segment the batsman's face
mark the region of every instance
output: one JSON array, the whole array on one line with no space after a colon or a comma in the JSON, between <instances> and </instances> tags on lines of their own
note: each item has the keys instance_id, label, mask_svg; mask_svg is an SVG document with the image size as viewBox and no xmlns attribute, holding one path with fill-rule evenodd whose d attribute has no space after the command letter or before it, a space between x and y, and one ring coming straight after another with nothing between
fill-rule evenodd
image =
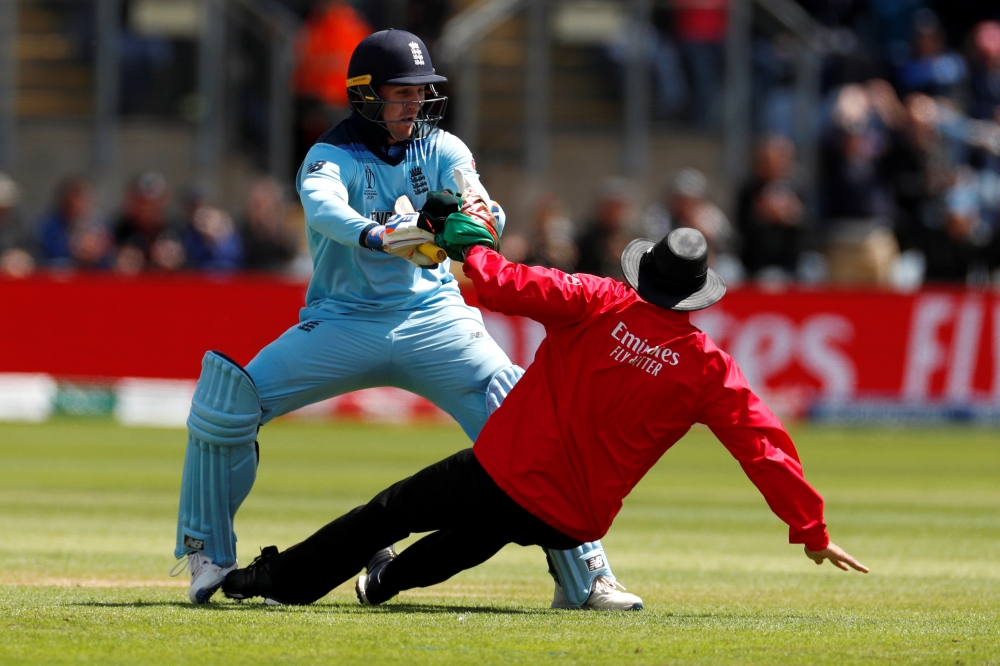
<instances>
[{"instance_id":1,"label":"batsman's face","mask_svg":"<svg viewBox=\"0 0 1000 666\"><path fill-rule=\"evenodd\" d=\"M382 108L382 118L386 123L386 127L390 134L390 143L407 140L412 135L414 127L414 121L418 114L426 94L426 86L381 86L378 91L379 95L386 103Z\"/></svg>"}]
</instances>

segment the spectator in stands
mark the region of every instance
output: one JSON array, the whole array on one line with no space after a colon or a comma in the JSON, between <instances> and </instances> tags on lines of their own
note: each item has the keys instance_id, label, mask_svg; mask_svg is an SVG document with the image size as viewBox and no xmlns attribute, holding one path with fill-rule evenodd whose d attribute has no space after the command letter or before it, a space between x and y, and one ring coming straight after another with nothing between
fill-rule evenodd
<instances>
[{"instance_id":1,"label":"spectator in stands","mask_svg":"<svg viewBox=\"0 0 1000 666\"><path fill-rule=\"evenodd\" d=\"M953 181L944 196L944 222L928 230L923 248L926 258L926 280L933 281L984 283L987 279L986 273L987 251L986 247L991 239L991 233L981 216L977 176L971 168L963 165L955 169Z\"/></svg>"},{"instance_id":2,"label":"spectator in stands","mask_svg":"<svg viewBox=\"0 0 1000 666\"><path fill-rule=\"evenodd\" d=\"M900 252L891 227L894 204L890 177L887 166L887 156L891 144L888 126L898 123L896 106L879 96L883 94L882 82L871 82L867 85L853 84L843 86L838 93L832 111L833 127L823 147L821 183L824 189L823 223L831 276L835 281L888 284L891 278L892 265Z\"/></svg>"},{"instance_id":3,"label":"spectator in stands","mask_svg":"<svg viewBox=\"0 0 1000 666\"><path fill-rule=\"evenodd\" d=\"M312 10L299 35L297 64L293 77L293 84L297 95L305 97L315 97L325 104L334 107L348 107L348 101L345 84L350 57L357 44L373 31L352 6L343 0L324 0L315 3Z\"/></svg>"},{"instance_id":4,"label":"spectator in stands","mask_svg":"<svg viewBox=\"0 0 1000 666\"><path fill-rule=\"evenodd\" d=\"M371 28L351 5L343 0L321 0L315 2L297 38L296 63L292 83L296 97L297 117L296 141L299 160L323 133L349 114L347 92L345 84L350 57L357 44L372 32Z\"/></svg>"},{"instance_id":5,"label":"spectator in stands","mask_svg":"<svg viewBox=\"0 0 1000 666\"><path fill-rule=\"evenodd\" d=\"M625 93L627 70L633 47L638 49L644 59L648 59L653 87L652 111L655 118L677 117L689 103L690 93L678 45L672 34L672 11L665 7L653 7L650 23L637 27L630 21L622 21L618 29L605 45L607 56L616 66L614 77L621 95Z\"/></svg>"},{"instance_id":6,"label":"spectator in stands","mask_svg":"<svg viewBox=\"0 0 1000 666\"><path fill-rule=\"evenodd\" d=\"M12 178L0 171L0 276L20 278L25 277L34 270L35 264L31 251L30 235L20 222L16 211L19 195L18 187Z\"/></svg>"},{"instance_id":7,"label":"spectator in stands","mask_svg":"<svg viewBox=\"0 0 1000 666\"><path fill-rule=\"evenodd\" d=\"M903 249L925 246L927 238L926 230L942 227L944 212L944 195L955 179L946 144L938 125L938 108L933 99L921 93L913 93L905 99L906 117L902 130L895 134L889 163L896 201L895 228L898 242Z\"/></svg>"},{"instance_id":8,"label":"spectator in stands","mask_svg":"<svg viewBox=\"0 0 1000 666\"><path fill-rule=\"evenodd\" d=\"M802 247L804 207L799 193L791 180L795 161L794 145L786 136L774 135L760 141L756 148L752 176L739 193L737 207L737 220L742 241L742 264L751 275L766 268L779 269L789 276L795 272Z\"/></svg>"},{"instance_id":9,"label":"spectator in stands","mask_svg":"<svg viewBox=\"0 0 1000 666\"><path fill-rule=\"evenodd\" d=\"M991 120L1000 123L1000 21L984 21L976 25L972 38L974 55L971 70L971 86L972 98L969 111L973 118Z\"/></svg>"},{"instance_id":10,"label":"spectator in stands","mask_svg":"<svg viewBox=\"0 0 1000 666\"><path fill-rule=\"evenodd\" d=\"M721 209L708 199L708 180L698 169L688 168L678 172L671 181L668 208L671 228L686 227L697 229L706 238L709 248L709 264L725 278L733 279L738 276L734 273L731 264L738 261L734 256L738 240L735 230Z\"/></svg>"},{"instance_id":11,"label":"spectator in stands","mask_svg":"<svg viewBox=\"0 0 1000 666\"><path fill-rule=\"evenodd\" d=\"M239 269L243 263L243 247L241 238L229 213L217 207L210 205L205 190L196 185L188 188L184 202L185 222L181 236L188 267L208 271L230 271Z\"/></svg>"},{"instance_id":12,"label":"spectator in stands","mask_svg":"<svg viewBox=\"0 0 1000 666\"><path fill-rule=\"evenodd\" d=\"M832 112L833 127L823 147L823 169L821 181L825 187L825 217L829 222L846 218L855 219L887 218L892 210L892 196L884 161L890 145L890 137L885 125L878 117L865 87L858 84L851 84L842 87L838 93Z\"/></svg>"},{"instance_id":13,"label":"spectator in stands","mask_svg":"<svg viewBox=\"0 0 1000 666\"><path fill-rule=\"evenodd\" d=\"M573 237L574 227L566 212L564 205L555 195L543 195L536 204L534 214L534 227L531 236L524 239L524 251L519 263L555 268L571 273L577 264L579 254ZM509 244L505 236L504 243L504 256L513 261L507 253Z\"/></svg>"},{"instance_id":14,"label":"spectator in stands","mask_svg":"<svg viewBox=\"0 0 1000 666\"><path fill-rule=\"evenodd\" d=\"M724 43L727 27L729 0L673 0L675 33L685 60L690 71L694 102L694 119L699 126L710 128L719 127L722 115L722 68Z\"/></svg>"},{"instance_id":15,"label":"spectator in stands","mask_svg":"<svg viewBox=\"0 0 1000 666\"><path fill-rule=\"evenodd\" d=\"M917 11L913 16L913 30L912 57L901 64L897 71L897 84L903 93L922 92L932 96L944 96L957 98L960 86L966 78L967 70L964 59L958 53L946 51L945 35L936 14L928 9Z\"/></svg>"},{"instance_id":16,"label":"spectator in stands","mask_svg":"<svg viewBox=\"0 0 1000 666\"><path fill-rule=\"evenodd\" d=\"M618 178L610 178L603 183L598 198L595 217L577 241L579 256L575 271L609 277L623 279L620 264L620 255L632 237L628 232L628 220L629 208L632 198L631 188L628 182Z\"/></svg>"},{"instance_id":17,"label":"spectator in stands","mask_svg":"<svg viewBox=\"0 0 1000 666\"><path fill-rule=\"evenodd\" d=\"M157 172L146 172L135 178L127 188L121 213L114 227L114 234L117 251L114 269L126 274L136 274L144 269L177 270L184 266L186 255L178 233L169 224L167 213L169 198L169 188L164 177Z\"/></svg>"},{"instance_id":18,"label":"spectator in stands","mask_svg":"<svg viewBox=\"0 0 1000 666\"><path fill-rule=\"evenodd\" d=\"M288 209L281 186L273 177L263 177L256 180L252 185L247 199L245 217L241 227L244 256L244 266L250 270L273 271L286 270L298 252L299 238L288 226Z\"/></svg>"},{"instance_id":19,"label":"spectator in stands","mask_svg":"<svg viewBox=\"0 0 1000 666\"><path fill-rule=\"evenodd\" d=\"M114 246L108 224L97 211L92 184L82 176L72 176L63 180L58 187L53 208L42 215L37 224L41 260L48 266L64 268L110 268L114 261Z\"/></svg>"}]
</instances>

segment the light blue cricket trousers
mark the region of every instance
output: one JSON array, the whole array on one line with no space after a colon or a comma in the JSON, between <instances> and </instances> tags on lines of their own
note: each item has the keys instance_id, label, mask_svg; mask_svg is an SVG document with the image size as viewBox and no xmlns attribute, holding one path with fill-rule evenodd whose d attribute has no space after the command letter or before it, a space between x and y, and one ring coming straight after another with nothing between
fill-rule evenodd
<instances>
[{"instance_id":1,"label":"light blue cricket trousers","mask_svg":"<svg viewBox=\"0 0 1000 666\"><path fill-rule=\"evenodd\" d=\"M307 320L291 328L261 351L245 368L256 385L262 408L262 423L306 405L334 396L366 388L389 386L406 390L426 398L453 417L473 442L487 419L486 390L493 375L512 364L507 356L487 333L480 312L457 299L453 302L416 310L359 312Z\"/></svg>"}]
</instances>

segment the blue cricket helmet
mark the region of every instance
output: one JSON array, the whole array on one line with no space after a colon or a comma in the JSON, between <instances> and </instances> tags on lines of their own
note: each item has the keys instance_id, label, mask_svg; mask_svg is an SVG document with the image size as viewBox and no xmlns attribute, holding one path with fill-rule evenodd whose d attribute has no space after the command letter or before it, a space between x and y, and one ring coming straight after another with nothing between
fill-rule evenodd
<instances>
[{"instance_id":1,"label":"blue cricket helmet","mask_svg":"<svg viewBox=\"0 0 1000 666\"><path fill-rule=\"evenodd\" d=\"M421 105L420 111L414 121L414 139L426 136L434 129L444 114L448 97L438 95L433 84L447 82L447 78L436 74L426 47L420 38L413 34L402 30L388 29L371 34L359 43L351 56L346 83L351 107L362 117L385 128L385 122L382 118L382 108L388 103L377 94L377 87L385 85L410 86L426 85L428 95Z\"/></svg>"}]
</instances>

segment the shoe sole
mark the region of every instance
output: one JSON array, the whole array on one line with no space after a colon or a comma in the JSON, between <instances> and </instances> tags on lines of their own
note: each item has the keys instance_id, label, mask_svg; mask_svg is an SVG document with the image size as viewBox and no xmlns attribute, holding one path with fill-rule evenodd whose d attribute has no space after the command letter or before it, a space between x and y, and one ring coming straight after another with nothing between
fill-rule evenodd
<instances>
[{"instance_id":1,"label":"shoe sole","mask_svg":"<svg viewBox=\"0 0 1000 666\"><path fill-rule=\"evenodd\" d=\"M590 611L640 611L644 609L643 603L639 602L625 608L595 608L587 606L580 606L578 607L566 605L559 605L553 604L549 607L553 609L575 611L573 610Z\"/></svg>"},{"instance_id":2,"label":"shoe sole","mask_svg":"<svg viewBox=\"0 0 1000 666\"><path fill-rule=\"evenodd\" d=\"M221 582L217 585L211 587L199 589L195 594L195 599L194 603L199 604L205 604L209 602L211 597L221 588L222 584Z\"/></svg>"}]
</instances>

